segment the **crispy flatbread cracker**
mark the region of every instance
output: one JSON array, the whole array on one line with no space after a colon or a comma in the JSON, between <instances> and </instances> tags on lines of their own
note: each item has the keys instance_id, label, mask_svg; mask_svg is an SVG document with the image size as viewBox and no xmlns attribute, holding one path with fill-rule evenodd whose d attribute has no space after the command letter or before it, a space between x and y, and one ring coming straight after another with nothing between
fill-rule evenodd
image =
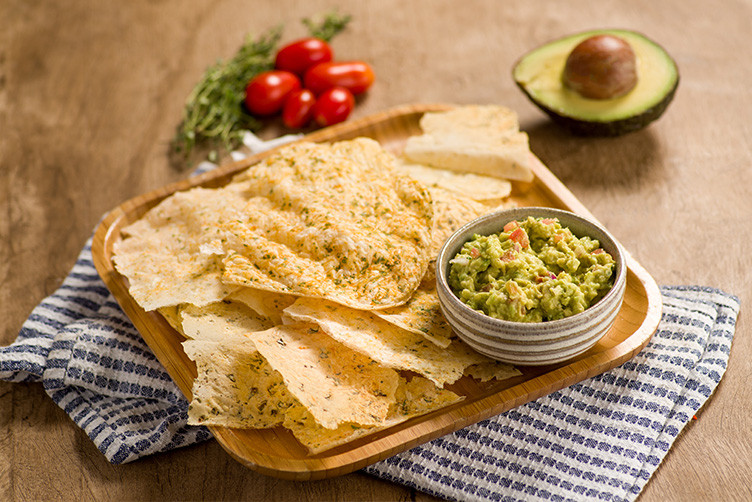
<instances>
[{"instance_id":1,"label":"crispy flatbread cracker","mask_svg":"<svg viewBox=\"0 0 752 502\"><path fill-rule=\"evenodd\" d=\"M372 312L378 317L398 327L419 335L436 345L443 348L447 348L454 337L453 331L441 312L439 300L435 287L435 283L424 282L405 305Z\"/></svg>"},{"instance_id":2,"label":"crispy flatbread cracker","mask_svg":"<svg viewBox=\"0 0 752 502\"><path fill-rule=\"evenodd\" d=\"M453 383L463 376L464 369L473 364L488 362L488 358L472 350L465 344L455 341L445 349L427 341L424 337L398 327L385 321L369 311L359 311L331 302L316 299L300 298L283 312L295 321L318 325L327 334L337 341L353 350L368 356L382 365L399 370L408 370L422 375L440 387Z\"/></svg>"},{"instance_id":3,"label":"crispy flatbread cracker","mask_svg":"<svg viewBox=\"0 0 752 502\"><path fill-rule=\"evenodd\" d=\"M238 175L229 185L218 189L197 188L171 195L133 224L122 230L125 238L115 245L115 266L129 279L131 296L146 310L186 303L205 305L222 299L241 286L299 295L323 297L359 308L383 308L404 303L416 289L427 267L432 207L426 187L394 168L395 159L372 140L363 138L332 144L300 143L282 150Z\"/></svg>"},{"instance_id":4,"label":"crispy flatbread cracker","mask_svg":"<svg viewBox=\"0 0 752 502\"><path fill-rule=\"evenodd\" d=\"M286 427L314 454L461 400L462 396L442 388L467 375L482 381L507 378L520 374L515 368L484 357L456 338L441 313L435 288L434 259L445 239L463 224L492 209L509 195L510 183L487 171L486 157L503 158L495 149L503 142L507 151L506 162L517 158L521 138L527 150L527 137L517 129L516 116L496 107L463 107L460 111L425 115L420 126L442 146L456 148L452 156L439 151L439 158L458 157L475 164L440 171L423 165L398 166L397 160L373 140L362 138L330 144L302 142L280 149L219 188L196 188L172 194L127 228L114 250L114 265L129 281L131 296L146 310L159 310L167 322L186 337L182 347L198 368L189 409L189 424L243 428Z\"/></svg>"},{"instance_id":5,"label":"crispy flatbread cracker","mask_svg":"<svg viewBox=\"0 0 752 502\"><path fill-rule=\"evenodd\" d=\"M193 383L192 396L188 412L188 424L193 425L210 425L243 428L267 428L281 425L284 421L284 414L289 407L296 405L296 400L288 391L280 374L271 367L258 352L253 341L247 338L234 340L230 343L213 340L188 340L182 343L186 354L197 364L197 376Z\"/></svg>"},{"instance_id":6,"label":"crispy flatbread cracker","mask_svg":"<svg viewBox=\"0 0 752 502\"><path fill-rule=\"evenodd\" d=\"M428 189L431 196L434 214L431 233L431 261L421 284L407 303L403 305L373 312L385 320L410 331L421 335L437 345L446 348L455 334L441 313L440 306L435 284L435 259L441 246L452 233L466 223L489 211L488 207L458 193L438 187L432 187Z\"/></svg>"},{"instance_id":7,"label":"crispy flatbread cracker","mask_svg":"<svg viewBox=\"0 0 752 502\"><path fill-rule=\"evenodd\" d=\"M190 303L199 306L222 300L238 286L222 284L222 240L228 237L224 230L225 223L241 217L243 208L246 202L244 197L231 189L213 189L195 188L184 192L179 192L165 199L142 218L123 229L124 239L115 243L113 260L117 270L129 279L129 292L139 305L147 311L183 303Z\"/></svg>"},{"instance_id":8,"label":"crispy flatbread cracker","mask_svg":"<svg viewBox=\"0 0 752 502\"><path fill-rule=\"evenodd\" d=\"M235 226L232 252L224 259L223 281L228 284L306 296L321 297L362 309L384 308L405 303L418 286L427 267L432 211L430 198L424 186L394 168L394 158L372 140L360 138L331 145L300 143L279 151L236 177L234 181L249 195L245 220Z\"/></svg>"},{"instance_id":9,"label":"crispy flatbread cracker","mask_svg":"<svg viewBox=\"0 0 752 502\"><path fill-rule=\"evenodd\" d=\"M506 179L529 182L533 180L528 137L526 133L519 131L516 113L504 107L492 105L467 105L447 111L426 113L419 122L424 134L408 138L403 155L412 162L460 172L467 172Z\"/></svg>"},{"instance_id":10,"label":"crispy flatbread cracker","mask_svg":"<svg viewBox=\"0 0 752 502\"><path fill-rule=\"evenodd\" d=\"M396 371L380 366L370 358L343 345L321 332L317 326L296 324L279 326L250 335L258 350L274 369L281 374L289 391L313 416L322 427L333 429L346 422L352 422L364 425L377 425L383 422L394 399L399 379Z\"/></svg>"},{"instance_id":11,"label":"crispy flatbread cracker","mask_svg":"<svg viewBox=\"0 0 752 502\"><path fill-rule=\"evenodd\" d=\"M413 163L402 160L398 163L399 168L428 187L440 188L449 191L466 198L488 205L498 205L511 194L512 185L508 180L470 173L462 173Z\"/></svg>"},{"instance_id":12,"label":"crispy flatbread cracker","mask_svg":"<svg viewBox=\"0 0 752 502\"><path fill-rule=\"evenodd\" d=\"M229 343L233 341L244 341L247 334L271 328L275 324L268 319L254 312L243 304L226 300L199 307L192 305L186 305L180 308L180 316L183 333L187 338L201 340L225 341Z\"/></svg>"},{"instance_id":13,"label":"crispy flatbread cracker","mask_svg":"<svg viewBox=\"0 0 752 502\"><path fill-rule=\"evenodd\" d=\"M250 288L241 288L228 296L228 300L239 302L244 304L260 315L268 319L274 324L281 324L281 319L282 311L296 300L297 296L281 293L277 293L269 291Z\"/></svg>"},{"instance_id":14,"label":"crispy flatbread cracker","mask_svg":"<svg viewBox=\"0 0 752 502\"><path fill-rule=\"evenodd\" d=\"M427 283L430 289L432 283L435 283L435 261L440 250L446 240L458 229L463 225L490 211L489 207L460 195L441 188L434 187L429 189L432 201L434 216L432 221L431 234L430 260L428 268L421 285L424 289Z\"/></svg>"},{"instance_id":15,"label":"crispy flatbread cracker","mask_svg":"<svg viewBox=\"0 0 752 502\"><path fill-rule=\"evenodd\" d=\"M490 211L489 207L459 194L437 187L428 189L431 197L434 215L431 228L431 259L435 260L438 252L446 240L458 229L463 225Z\"/></svg>"},{"instance_id":16,"label":"crispy flatbread cracker","mask_svg":"<svg viewBox=\"0 0 752 502\"><path fill-rule=\"evenodd\" d=\"M317 424L310 414L301 407L288 410L284 424L303 445L307 447L310 453L317 454L353 440L401 423L411 418L422 415L460 401L464 398L451 391L437 388L432 382L424 378L415 376L409 382L402 378L396 393L396 402L391 408L383 423L376 426L365 426L354 423L345 423L334 429L326 429Z\"/></svg>"},{"instance_id":17,"label":"crispy flatbread cracker","mask_svg":"<svg viewBox=\"0 0 752 502\"><path fill-rule=\"evenodd\" d=\"M174 305L176 306L162 307L158 308L157 310L165 319L171 327L184 336L185 336L182 327L182 320L180 316L180 305Z\"/></svg>"},{"instance_id":18,"label":"crispy flatbread cracker","mask_svg":"<svg viewBox=\"0 0 752 502\"><path fill-rule=\"evenodd\" d=\"M469 376L481 382L486 382L492 380L505 380L522 374L519 370L510 364L492 360L488 360L490 361L469 366L465 370L465 375Z\"/></svg>"}]
</instances>

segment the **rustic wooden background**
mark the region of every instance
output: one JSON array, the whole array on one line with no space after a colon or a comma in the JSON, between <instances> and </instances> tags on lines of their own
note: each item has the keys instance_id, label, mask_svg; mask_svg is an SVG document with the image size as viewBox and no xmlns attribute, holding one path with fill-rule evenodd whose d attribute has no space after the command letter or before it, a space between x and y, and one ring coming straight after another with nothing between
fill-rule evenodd
<instances>
[{"instance_id":1,"label":"rustic wooden background","mask_svg":"<svg viewBox=\"0 0 752 502\"><path fill-rule=\"evenodd\" d=\"M750 1L730 0L719 4L697 0L570 2L467 0L294 1L71 0L67 2L6 0L0 2L0 320L0 345L10 344L33 307L60 285L101 216L121 201L187 175L170 164L166 149L179 121L184 99L207 65L232 55L247 33L258 33L283 22L287 41L306 33L298 19L335 7L354 16L350 28L333 42L339 59L365 59L373 64L378 80L353 115L362 116L400 104L421 102L498 103L517 109L534 151L662 284L696 284L718 287L741 297L742 308L728 370L714 396L682 434L640 497L640 501L739 500L752 498L752 344L748 304L752 298L752 196L752 123ZM47 397L40 384L0 384L0 500L242 499L255 500L433 500L427 495L358 473L320 482L294 483L261 476L238 465L213 441L121 466L109 465L79 428ZM517 91L509 72L522 53L555 37L589 28L622 27L644 32L669 50L680 66L681 84L667 115L642 132L611 139L575 139L555 127Z\"/></svg>"}]
</instances>

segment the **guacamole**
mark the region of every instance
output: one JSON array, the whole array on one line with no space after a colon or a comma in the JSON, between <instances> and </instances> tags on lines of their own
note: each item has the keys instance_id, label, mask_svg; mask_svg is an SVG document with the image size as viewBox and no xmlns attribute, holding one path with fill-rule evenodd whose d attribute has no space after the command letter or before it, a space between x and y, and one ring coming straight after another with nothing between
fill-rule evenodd
<instances>
[{"instance_id":1,"label":"guacamole","mask_svg":"<svg viewBox=\"0 0 752 502\"><path fill-rule=\"evenodd\" d=\"M582 312L608 292L613 284L615 265L613 257L598 246L599 242L587 236L576 237L555 218L528 218L524 221L513 221L504 226L502 233L485 236L475 234L450 261L449 284L460 300L472 308L492 317L511 321L538 322L560 319Z\"/></svg>"}]
</instances>

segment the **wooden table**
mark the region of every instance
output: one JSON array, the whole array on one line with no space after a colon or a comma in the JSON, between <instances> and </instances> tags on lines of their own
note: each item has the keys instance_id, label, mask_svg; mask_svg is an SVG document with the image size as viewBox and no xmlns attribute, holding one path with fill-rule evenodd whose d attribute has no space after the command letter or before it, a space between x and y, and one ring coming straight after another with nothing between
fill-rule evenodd
<instances>
[{"instance_id":1,"label":"wooden table","mask_svg":"<svg viewBox=\"0 0 752 502\"><path fill-rule=\"evenodd\" d=\"M640 497L640 501L735 500L752 498L752 340L749 335L752 294L752 139L752 72L749 27L752 3L733 0L718 5L698 0L607 2L381 0L377 2L342 2L341 11L354 15L351 27L333 42L339 58L371 61L379 79L353 114L359 117L400 104L420 102L499 103L517 110L533 150L655 277L659 284L697 284L721 288L741 297L742 309L726 375L706 406L683 432ZM68 2L5 0L0 3L0 241L0 344L10 344L33 307L58 287L103 213L123 200L187 175L170 164L166 149L178 123L184 99L205 68L218 59L231 56L248 32L256 34L284 22L286 41L306 33L298 20L337 5L330 1L218 2L72 0ZM62 499L432 500L429 496L358 473L320 482L298 483L264 477L240 466L213 441L119 466L109 465L79 428L47 396L40 385L0 383L0 500ZM679 64L682 79L675 99L665 116L645 131L614 139L577 139L563 133L526 100L510 78L511 65L527 50L557 36L598 27L623 27L642 31L666 47Z\"/></svg>"}]
</instances>

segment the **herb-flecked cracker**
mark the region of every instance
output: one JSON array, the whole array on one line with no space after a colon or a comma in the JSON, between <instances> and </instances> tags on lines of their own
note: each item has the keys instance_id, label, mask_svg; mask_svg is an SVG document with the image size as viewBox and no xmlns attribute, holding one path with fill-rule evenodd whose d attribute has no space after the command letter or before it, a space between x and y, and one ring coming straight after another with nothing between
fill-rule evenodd
<instances>
[{"instance_id":1,"label":"herb-flecked cracker","mask_svg":"<svg viewBox=\"0 0 752 502\"><path fill-rule=\"evenodd\" d=\"M307 447L310 453L315 454L406 421L410 419L460 401L464 398L447 389L440 389L427 379L415 376L409 382L400 377L400 384L396 393L396 399L383 423L373 426L365 426L354 423L346 423L339 426L335 429L326 429L317 424L310 414L301 407L289 408L284 424L303 445Z\"/></svg>"},{"instance_id":2,"label":"herb-flecked cracker","mask_svg":"<svg viewBox=\"0 0 752 502\"><path fill-rule=\"evenodd\" d=\"M378 317L398 327L419 335L439 347L447 348L455 336L451 327L442 314L439 300L434 283L424 282L405 305L372 312Z\"/></svg>"},{"instance_id":3,"label":"herb-flecked cracker","mask_svg":"<svg viewBox=\"0 0 752 502\"><path fill-rule=\"evenodd\" d=\"M189 410L190 424L243 428L285 427L314 454L459 401L463 397L443 387L466 375L482 382L519 375L516 369L482 356L457 339L441 313L435 288L434 261L441 245L459 226L494 208L509 194L509 182L480 175L440 171L424 166L406 167L372 139L359 138L330 144L302 142L279 149L220 188L195 188L170 195L125 230L114 250L114 265L128 280L132 297L146 310L156 310L186 338L182 346L197 368Z\"/></svg>"},{"instance_id":4,"label":"herb-flecked cracker","mask_svg":"<svg viewBox=\"0 0 752 502\"><path fill-rule=\"evenodd\" d=\"M365 425L377 425L383 422L394 399L399 377L396 371L379 365L370 358L348 348L321 332L317 326L294 324L277 326L268 330L251 334L257 349L275 370L281 374L288 389L309 411L322 427L333 429L346 422L353 422Z\"/></svg>"},{"instance_id":5,"label":"herb-flecked cracker","mask_svg":"<svg viewBox=\"0 0 752 502\"><path fill-rule=\"evenodd\" d=\"M222 301L199 307L192 305L186 305L180 308L180 315L183 332L187 338L201 340L209 340L231 342L235 340L242 340L250 333L267 329L275 325L270 320L257 314L242 303L227 301Z\"/></svg>"},{"instance_id":6,"label":"herb-flecked cracker","mask_svg":"<svg viewBox=\"0 0 752 502\"><path fill-rule=\"evenodd\" d=\"M435 259L441 246L450 235L464 224L489 211L489 207L458 193L439 187L430 187L429 192L432 200L433 212L430 253L431 259L428 269L419 287L405 304L373 312L378 316L389 322L415 333L420 334L441 347L447 347L454 336L451 327L441 313L439 300L435 285Z\"/></svg>"},{"instance_id":7,"label":"herb-flecked cracker","mask_svg":"<svg viewBox=\"0 0 752 502\"><path fill-rule=\"evenodd\" d=\"M288 306L294 302L297 297L292 295L282 293L278 293L251 288L241 288L228 295L228 300L239 302L247 306L260 315L268 319L275 324L280 324L283 310Z\"/></svg>"},{"instance_id":8,"label":"herb-flecked cracker","mask_svg":"<svg viewBox=\"0 0 752 502\"><path fill-rule=\"evenodd\" d=\"M275 371L258 352L253 341L246 338L229 343L213 340L188 340L182 343L186 354L197 364L197 376L193 383L191 400L188 412L188 424L193 425L211 425L242 428L267 428L281 425L284 421L284 414L289 407L295 405L296 401L286 387L280 374Z\"/></svg>"},{"instance_id":9,"label":"herb-flecked cracker","mask_svg":"<svg viewBox=\"0 0 752 502\"><path fill-rule=\"evenodd\" d=\"M245 219L235 225L236 245L224 260L223 283L303 296L321 297L356 308L377 309L405 303L418 286L428 266L432 207L430 197L423 185L396 170L394 157L373 140L360 138L329 145L303 142L283 149L240 174L233 180L249 197Z\"/></svg>"},{"instance_id":10,"label":"herb-flecked cracker","mask_svg":"<svg viewBox=\"0 0 752 502\"><path fill-rule=\"evenodd\" d=\"M486 362L472 365L465 369L465 375L469 376L481 382L486 382L492 380L503 380L522 375L521 371L510 364L492 360Z\"/></svg>"},{"instance_id":11,"label":"herb-flecked cracker","mask_svg":"<svg viewBox=\"0 0 752 502\"><path fill-rule=\"evenodd\" d=\"M246 197L231 188L219 189L196 188L174 194L164 200L140 219L123 229L124 239L115 243L113 260L118 271L129 279L129 292L136 302L147 311L187 303L201 306L221 300L238 287L222 283L224 244L228 237L227 222L241 218L246 201Z\"/></svg>"},{"instance_id":12,"label":"herb-flecked cracker","mask_svg":"<svg viewBox=\"0 0 752 502\"><path fill-rule=\"evenodd\" d=\"M463 376L464 369L470 365L489 361L489 359L457 340L445 348L441 348L423 337L387 322L368 311L359 311L327 301L307 298L300 298L283 312L295 321L316 324L327 334L342 344L375 360L381 365L399 370L408 370L422 375L440 387L453 383Z\"/></svg>"}]
</instances>

